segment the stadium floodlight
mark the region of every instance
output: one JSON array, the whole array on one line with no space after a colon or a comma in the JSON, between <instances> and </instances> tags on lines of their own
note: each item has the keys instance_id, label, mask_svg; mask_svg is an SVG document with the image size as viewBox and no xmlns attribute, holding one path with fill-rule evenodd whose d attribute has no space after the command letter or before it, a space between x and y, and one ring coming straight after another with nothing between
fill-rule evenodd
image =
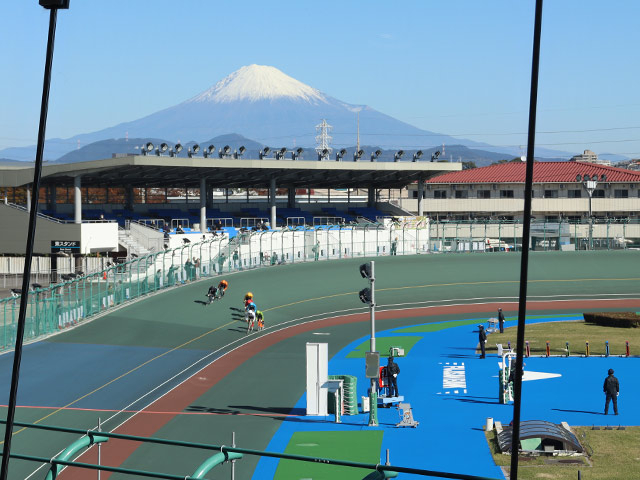
<instances>
[{"instance_id":1,"label":"stadium floodlight","mask_svg":"<svg viewBox=\"0 0 640 480\"><path fill-rule=\"evenodd\" d=\"M369 288L363 288L359 293L359 297L362 303L369 304L371 304L371 289Z\"/></svg>"},{"instance_id":2,"label":"stadium floodlight","mask_svg":"<svg viewBox=\"0 0 640 480\"><path fill-rule=\"evenodd\" d=\"M173 157L177 156L181 151L182 151L183 147L180 143L176 143L178 144L175 144L174 148L170 150L170 156Z\"/></svg>"},{"instance_id":3,"label":"stadium floodlight","mask_svg":"<svg viewBox=\"0 0 640 480\"><path fill-rule=\"evenodd\" d=\"M47 9L69 9L70 0L39 0L39 5Z\"/></svg>"},{"instance_id":4,"label":"stadium floodlight","mask_svg":"<svg viewBox=\"0 0 640 480\"><path fill-rule=\"evenodd\" d=\"M336 161L342 161L342 159L347 152L347 150L343 148L344 149L340 149L337 153L336 151Z\"/></svg>"},{"instance_id":5,"label":"stadium floodlight","mask_svg":"<svg viewBox=\"0 0 640 480\"><path fill-rule=\"evenodd\" d=\"M276 160L284 159L284 157L287 151L287 149L286 147L282 147L281 149L275 152L275 156Z\"/></svg>"},{"instance_id":6,"label":"stadium floodlight","mask_svg":"<svg viewBox=\"0 0 640 480\"><path fill-rule=\"evenodd\" d=\"M229 145L225 145L225 146L219 149L219 158L225 158L229 156L231 151L231 149Z\"/></svg>"},{"instance_id":7,"label":"stadium floodlight","mask_svg":"<svg viewBox=\"0 0 640 480\"><path fill-rule=\"evenodd\" d=\"M371 162L373 162L377 160L377 159L380 155L382 153L380 149L375 150L377 151L371 153Z\"/></svg>"},{"instance_id":8,"label":"stadium floodlight","mask_svg":"<svg viewBox=\"0 0 640 480\"><path fill-rule=\"evenodd\" d=\"M188 157L191 158L199 152L200 148L201 147L197 144L194 144L192 147L188 148Z\"/></svg>"},{"instance_id":9,"label":"stadium floodlight","mask_svg":"<svg viewBox=\"0 0 640 480\"><path fill-rule=\"evenodd\" d=\"M606 181L606 174L602 174L600 178L601 183L602 182Z\"/></svg>"},{"instance_id":10,"label":"stadium floodlight","mask_svg":"<svg viewBox=\"0 0 640 480\"><path fill-rule=\"evenodd\" d=\"M576 177L576 182L581 182L582 180L582 176L581 174L577 174Z\"/></svg>"},{"instance_id":11,"label":"stadium floodlight","mask_svg":"<svg viewBox=\"0 0 640 480\"><path fill-rule=\"evenodd\" d=\"M238 150L234 152L234 158L237 159L243 156L243 155L246 150L247 149L243 146L240 146Z\"/></svg>"},{"instance_id":12,"label":"stadium floodlight","mask_svg":"<svg viewBox=\"0 0 640 480\"><path fill-rule=\"evenodd\" d=\"M161 143L161 144L156 150L156 155L159 156L167 151L168 147L169 146L165 143Z\"/></svg>"},{"instance_id":13,"label":"stadium floodlight","mask_svg":"<svg viewBox=\"0 0 640 480\"><path fill-rule=\"evenodd\" d=\"M363 278L371 278L371 264L369 263L365 263L360 265L359 270L362 277Z\"/></svg>"},{"instance_id":14,"label":"stadium floodlight","mask_svg":"<svg viewBox=\"0 0 640 480\"><path fill-rule=\"evenodd\" d=\"M303 152L304 151L303 148L298 147L295 151L293 151L291 152L292 160L298 160Z\"/></svg>"},{"instance_id":15,"label":"stadium floodlight","mask_svg":"<svg viewBox=\"0 0 640 480\"><path fill-rule=\"evenodd\" d=\"M413 154L413 161L415 162L419 159L420 159L423 154L423 151L421 150L419 150Z\"/></svg>"},{"instance_id":16,"label":"stadium floodlight","mask_svg":"<svg viewBox=\"0 0 640 480\"><path fill-rule=\"evenodd\" d=\"M154 149L154 146L152 142L148 142L142 146L141 149L142 155L146 155L145 156Z\"/></svg>"},{"instance_id":17,"label":"stadium floodlight","mask_svg":"<svg viewBox=\"0 0 640 480\"><path fill-rule=\"evenodd\" d=\"M361 150L354 151L354 152L353 158L354 162L360 161L359 160L364 154L364 150L360 149Z\"/></svg>"},{"instance_id":18,"label":"stadium floodlight","mask_svg":"<svg viewBox=\"0 0 640 480\"><path fill-rule=\"evenodd\" d=\"M401 158L403 156L404 152L403 150L398 150L394 155L394 162L398 162Z\"/></svg>"},{"instance_id":19,"label":"stadium floodlight","mask_svg":"<svg viewBox=\"0 0 640 480\"><path fill-rule=\"evenodd\" d=\"M431 156L431 162L433 162L439 158L441 152L439 151L435 151Z\"/></svg>"},{"instance_id":20,"label":"stadium floodlight","mask_svg":"<svg viewBox=\"0 0 640 480\"><path fill-rule=\"evenodd\" d=\"M207 158L213 154L215 153L215 146L212 144L208 146L203 152L204 157Z\"/></svg>"},{"instance_id":21,"label":"stadium floodlight","mask_svg":"<svg viewBox=\"0 0 640 480\"><path fill-rule=\"evenodd\" d=\"M261 160L267 156L269 155L270 149L269 147L264 147L259 153L259 159Z\"/></svg>"},{"instance_id":22,"label":"stadium floodlight","mask_svg":"<svg viewBox=\"0 0 640 480\"><path fill-rule=\"evenodd\" d=\"M329 151L327 148L325 148L318 152L318 161L320 161L324 160L328 158L330 152Z\"/></svg>"}]
</instances>

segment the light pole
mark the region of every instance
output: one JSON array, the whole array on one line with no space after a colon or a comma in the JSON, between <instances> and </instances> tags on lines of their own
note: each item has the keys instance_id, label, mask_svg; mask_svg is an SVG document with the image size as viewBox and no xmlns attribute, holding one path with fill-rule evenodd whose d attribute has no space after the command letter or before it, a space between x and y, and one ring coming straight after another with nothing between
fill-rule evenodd
<instances>
[{"instance_id":1,"label":"light pole","mask_svg":"<svg viewBox=\"0 0 640 480\"><path fill-rule=\"evenodd\" d=\"M375 331L375 276L374 271L375 261L360 265L359 271L362 277L369 279L370 287L364 289L359 292L359 298L364 303L369 304L370 308L370 322L371 328L370 351L366 353L365 373L367 378L370 378L369 411L369 426L378 426L377 409L377 384L379 373L379 354L376 350Z\"/></svg>"},{"instance_id":2,"label":"light pole","mask_svg":"<svg viewBox=\"0 0 640 480\"><path fill-rule=\"evenodd\" d=\"M593 250L593 226L592 203L592 199L593 193L596 189L598 184L598 175L596 174L591 176L587 174L582 175L578 174L576 177L577 182L582 182L582 184L587 191L589 196L589 231L588 246L589 250ZM606 181L606 175L602 174L599 181Z\"/></svg>"}]
</instances>

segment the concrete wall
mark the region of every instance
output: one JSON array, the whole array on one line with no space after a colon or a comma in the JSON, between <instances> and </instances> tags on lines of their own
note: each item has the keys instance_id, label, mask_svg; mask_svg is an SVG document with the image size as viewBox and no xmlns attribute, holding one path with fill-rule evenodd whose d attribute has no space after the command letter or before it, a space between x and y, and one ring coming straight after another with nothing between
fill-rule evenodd
<instances>
[{"instance_id":1,"label":"concrete wall","mask_svg":"<svg viewBox=\"0 0 640 480\"><path fill-rule=\"evenodd\" d=\"M76 224L72 223L59 223L39 216L36 225L36 235L34 245L34 254L41 255L51 253L51 240L80 240L82 254L118 250L118 227L116 222L103 222ZM0 254L10 254L21 255L26 252L26 246L29 215L26 211L4 204L0 204L0 222L3 226L0 247Z\"/></svg>"}]
</instances>

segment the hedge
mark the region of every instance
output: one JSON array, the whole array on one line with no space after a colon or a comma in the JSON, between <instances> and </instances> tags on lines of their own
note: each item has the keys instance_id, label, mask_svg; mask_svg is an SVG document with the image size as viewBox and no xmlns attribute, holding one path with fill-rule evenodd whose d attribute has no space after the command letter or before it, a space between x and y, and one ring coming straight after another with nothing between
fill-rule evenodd
<instances>
[{"instance_id":1,"label":"hedge","mask_svg":"<svg viewBox=\"0 0 640 480\"><path fill-rule=\"evenodd\" d=\"M625 328L635 328L640 327L640 315L635 312L596 312L594 313L583 313L583 316L586 323L596 324L601 326Z\"/></svg>"}]
</instances>

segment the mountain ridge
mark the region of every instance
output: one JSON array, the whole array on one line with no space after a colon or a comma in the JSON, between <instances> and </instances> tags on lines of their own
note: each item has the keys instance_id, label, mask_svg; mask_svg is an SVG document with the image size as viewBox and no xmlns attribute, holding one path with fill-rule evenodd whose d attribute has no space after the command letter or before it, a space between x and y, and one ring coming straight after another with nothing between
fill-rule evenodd
<instances>
[{"instance_id":1,"label":"mountain ridge","mask_svg":"<svg viewBox=\"0 0 640 480\"><path fill-rule=\"evenodd\" d=\"M325 118L332 127L333 146L339 148L356 144L356 125L359 120L360 144L377 145L385 149L425 149L448 145L457 145L515 156L521 155L518 148L496 147L483 143L424 130L394 118L365 105L355 105L336 99L285 74L273 66L248 65L232 73L205 91L182 102L137 119L92 132L77 135L67 139L48 139L45 146L45 160L55 160L75 150L78 144L87 145L97 141L122 138L169 138L176 142L194 139L212 138L233 132L266 145L294 145L310 148L316 147L316 126ZM1 156L23 160L34 160L35 146L4 149L0 152ZM538 149L537 156L567 156L566 152Z\"/></svg>"}]
</instances>

